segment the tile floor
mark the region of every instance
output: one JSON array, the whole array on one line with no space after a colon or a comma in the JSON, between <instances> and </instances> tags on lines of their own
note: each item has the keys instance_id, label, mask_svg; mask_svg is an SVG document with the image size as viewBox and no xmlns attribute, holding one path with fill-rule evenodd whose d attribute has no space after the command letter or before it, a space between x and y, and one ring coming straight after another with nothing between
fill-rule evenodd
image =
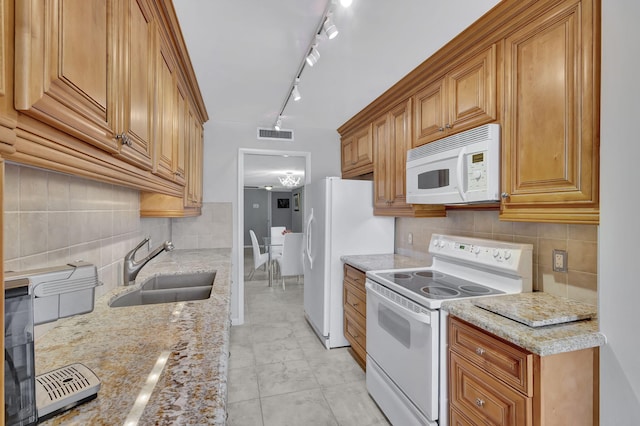
<instances>
[{"instance_id":1,"label":"tile floor","mask_svg":"<svg viewBox=\"0 0 640 426\"><path fill-rule=\"evenodd\" d=\"M281 426L342 425L347 426L390 425L367 392L364 373L344 347L326 351L305 320L303 312L303 282L297 283L295 278L288 278L284 292L279 281L269 288L265 271L258 270L251 281L245 280L245 324L232 327L231 331L228 385L228 426ZM246 254L245 271L251 271L252 254Z\"/></svg>"}]
</instances>

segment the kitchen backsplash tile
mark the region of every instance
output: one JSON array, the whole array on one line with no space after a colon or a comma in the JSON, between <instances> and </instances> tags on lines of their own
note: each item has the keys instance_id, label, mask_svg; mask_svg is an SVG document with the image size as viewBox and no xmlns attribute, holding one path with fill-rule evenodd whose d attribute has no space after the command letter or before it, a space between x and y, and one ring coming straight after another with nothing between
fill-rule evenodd
<instances>
[{"instance_id":1,"label":"kitchen backsplash tile","mask_svg":"<svg viewBox=\"0 0 640 426\"><path fill-rule=\"evenodd\" d=\"M428 246L432 233L438 233L485 238L507 241L529 243L533 245L533 289L596 304L597 304L597 226L515 222L500 221L498 211L458 211L448 211L446 218L396 218L396 253L425 258L426 265L432 262L428 253ZM552 253L554 249L566 250L568 254L568 272L553 272L552 267ZM408 233L413 235L413 244L408 244Z\"/></svg>"},{"instance_id":2,"label":"kitchen backsplash tile","mask_svg":"<svg viewBox=\"0 0 640 426\"><path fill-rule=\"evenodd\" d=\"M122 284L122 264L124 255L146 236L151 237L151 244L140 249L139 256L166 240L172 240L177 249L204 248L223 248L232 246L233 226L232 203L205 203L202 208L202 215L194 218L139 218L139 191L132 189L30 167L6 163L4 181L4 270L17 271L58 265L81 259L97 265L100 280L104 285L96 289L96 298Z\"/></svg>"},{"instance_id":3,"label":"kitchen backsplash tile","mask_svg":"<svg viewBox=\"0 0 640 426\"><path fill-rule=\"evenodd\" d=\"M96 289L97 297L121 284L122 259L127 251L136 245L143 235L139 210L139 192L135 190L34 168L5 163L4 222L4 269L18 271L57 265L81 259L97 265L99 278L104 285ZM170 219L162 219L170 237Z\"/></svg>"}]
</instances>

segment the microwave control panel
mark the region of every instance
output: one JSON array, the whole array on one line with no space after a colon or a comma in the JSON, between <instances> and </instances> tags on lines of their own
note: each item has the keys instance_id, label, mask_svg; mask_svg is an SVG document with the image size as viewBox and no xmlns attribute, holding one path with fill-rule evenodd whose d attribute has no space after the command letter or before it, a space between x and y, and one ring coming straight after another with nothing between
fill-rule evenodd
<instances>
[{"instance_id":1,"label":"microwave control panel","mask_svg":"<svg viewBox=\"0 0 640 426\"><path fill-rule=\"evenodd\" d=\"M487 154L485 150L480 152L471 153L466 155L467 185L467 191L480 190L485 190L487 187Z\"/></svg>"}]
</instances>

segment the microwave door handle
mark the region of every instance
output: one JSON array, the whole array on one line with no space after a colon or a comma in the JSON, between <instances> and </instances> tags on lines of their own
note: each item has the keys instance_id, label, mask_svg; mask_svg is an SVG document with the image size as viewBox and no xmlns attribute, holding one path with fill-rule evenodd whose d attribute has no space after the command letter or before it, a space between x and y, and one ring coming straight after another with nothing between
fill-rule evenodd
<instances>
[{"instance_id":1,"label":"microwave door handle","mask_svg":"<svg viewBox=\"0 0 640 426\"><path fill-rule=\"evenodd\" d=\"M463 168L466 151L466 147L462 147L458 155L456 172L457 176L457 189L462 201L467 201L467 195L464 187L463 189L464 181L464 172Z\"/></svg>"}]
</instances>

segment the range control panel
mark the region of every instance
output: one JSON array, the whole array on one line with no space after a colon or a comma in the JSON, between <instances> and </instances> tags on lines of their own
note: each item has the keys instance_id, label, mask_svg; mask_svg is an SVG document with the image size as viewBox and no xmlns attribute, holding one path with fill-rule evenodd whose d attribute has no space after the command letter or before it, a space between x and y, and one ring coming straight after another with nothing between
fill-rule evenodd
<instances>
[{"instance_id":1,"label":"range control panel","mask_svg":"<svg viewBox=\"0 0 640 426\"><path fill-rule=\"evenodd\" d=\"M432 234L429 251L434 257L447 258L501 270L517 272L523 267L531 266L522 263L530 263L533 249L531 244L510 243L494 240L436 234Z\"/></svg>"}]
</instances>

